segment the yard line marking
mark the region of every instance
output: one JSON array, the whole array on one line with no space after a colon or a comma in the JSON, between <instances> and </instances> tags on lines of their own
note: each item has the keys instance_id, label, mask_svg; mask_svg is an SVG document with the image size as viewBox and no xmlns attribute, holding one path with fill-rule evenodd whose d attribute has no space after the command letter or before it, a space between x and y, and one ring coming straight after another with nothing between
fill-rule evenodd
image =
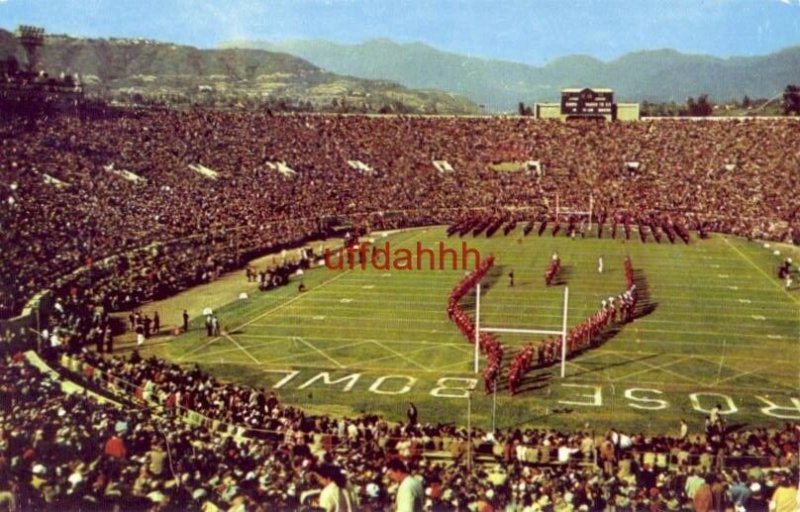
<instances>
[{"instance_id":1,"label":"yard line marking","mask_svg":"<svg viewBox=\"0 0 800 512\"><path fill-rule=\"evenodd\" d=\"M718 278L726 279L730 277L729 276L728 274L718 274Z\"/></svg>"},{"instance_id":2,"label":"yard line marking","mask_svg":"<svg viewBox=\"0 0 800 512\"><path fill-rule=\"evenodd\" d=\"M748 299L738 299L740 303L747 304L753 303L752 302L752 301Z\"/></svg>"},{"instance_id":3,"label":"yard line marking","mask_svg":"<svg viewBox=\"0 0 800 512\"><path fill-rule=\"evenodd\" d=\"M442 370L456 366L465 365L470 365L470 368L473 362L473 361L472 357L468 359L449 364L442 366L439 367L438 370Z\"/></svg>"},{"instance_id":4,"label":"yard line marking","mask_svg":"<svg viewBox=\"0 0 800 512\"><path fill-rule=\"evenodd\" d=\"M715 385L718 385L720 381L721 377L722 370L723 368L725 355L726 341L727 340L723 339L723 344L718 369L718 373Z\"/></svg>"},{"instance_id":5,"label":"yard line marking","mask_svg":"<svg viewBox=\"0 0 800 512\"><path fill-rule=\"evenodd\" d=\"M462 337L459 342L433 342L426 340L410 340L404 339L400 340L394 339L382 339L385 342L404 344L431 345L446 347L461 348L473 352L472 344L464 342ZM323 341L351 341L355 338L349 337L345 338L325 336L306 336L305 339ZM284 334L276 335L242 334L239 338L246 338L285 339L288 335Z\"/></svg>"},{"instance_id":6,"label":"yard line marking","mask_svg":"<svg viewBox=\"0 0 800 512\"><path fill-rule=\"evenodd\" d=\"M296 337L296 339L321 355L336 365L341 369L345 369L346 367L312 344L308 342L302 337Z\"/></svg>"},{"instance_id":7,"label":"yard line marking","mask_svg":"<svg viewBox=\"0 0 800 512\"><path fill-rule=\"evenodd\" d=\"M258 363L259 361L248 351L232 337L226 333L222 335L224 337L235 344L243 352L251 359L255 362Z\"/></svg>"},{"instance_id":8,"label":"yard line marking","mask_svg":"<svg viewBox=\"0 0 800 512\"><path fill-rule=\"evenodd\" d=\"M777 335L771 334L766 336L770 339L783 339L785 338L781 335Z\"/></svg>"},{"instance_id":9,"label":"yard line marking","mask_svg":"<svg viewBox=\"0 0 800 512\"><path fill-rule=\"evenodd\" d=\"M737 290L739 290L739 287L737 286L728 286L728 289L736 291Z\"/></svg>"},{"instance_id":10,"label":"yard line marking","mask_svg":"<svg viewBox=\"0 0 800 512\"><path fill-rule=\"evenodd\" d=\"M304 297L310 296L308 294L301 294L269 310L234 328L231 332L234 332L254 323L264 317L287 306ZM180 361L219 340L222 337L216 337L208 342L195 348L180 357L176 360ZM315 289L318 289L334 281L351 272L349 269L347 271L340 273L316 286Z\"/></svg>"},{"instance_id":11,"label":"yard line marking","mask_svg":"<svg viewBox=\"0 0 800 512\"><path fill-rule=\"evenodd\" d=\"M625 356L629 355L634 356L657 355L684 355L679 353L666 352L623 351L625 350L607 350L599 349L598 356L611 354L612 355L620 355ZM736 357L728 357L729 360L740 360L750 362L775 363L775 358L755 358L748 356L738 356ZM699 359L707 363L714 364L702 355L694 354L685 355L685 357L693 359ZM590 356L593 354L588 354L585 356L581 356L582 359Z\"/></svg>"},{"instance_id":12,"label":"yard line marking","mask_svg":"<svg viewBox=\"0 0 800 512\"><path fill-rule=\"evenodd\" d=\"M428 368L405 356L404 354L400 353L378 341L374 339L370 339L372 340L368 340L382 348L398 356L416 366L426 371L430 372L432 370Z\"/></svg>"},{"instance_id":13,"label":"yard line marking","mask_svg":"<svg viewBox=\"0 0 800 512\"><path fill-rule=\"evenodd\" d=\"M261 364L266 364L270 365L274 363L299 357L302 357L306 355L311 354L311 352L305 352L301 353L285 354L279 357L271 359L263 360ZM356 347L368 343L368 340L363 340L349 344L338 346L337 345L336 349ZM305 338L294 336L292 338L299 341L303 342ZM268 347L264 344L264 348Z\"/></svg>"},{"instance_id":14,"label":"yard line marking","mask_svg":"<svg viewBox=\"0 0 800 512\"><path fill-rule=\"evenodd\" d=\"M315 315L311 318L314 320L321 321L319 320L324 320L326 317L323 315Z\"/></svg>"},{"instance_id":15,"label":"yard line marking","mask_svg":"<svg viewBox=\"0 0 800 512\"><path fill-rule=\"evenodd\" d=\"M706 325L700 322L649 321L640 323L639 333L647 335L642 341L648 343L663 341L670 343L680 343L680 341L668 338L650 337L654 334L683 335L693 340L703 336L730 336L730 331L709 331L701 329ZM385 339L384 335L387 328L398 328L410 333L416 333L420 335L416 339L425 339L423 335L429 335L432 331L423 324L430 324L434 322L416 322L411 319L388 320L378 325L371 325L362 321L357 317L349 317L345 316L340 319L357 322L363 331L379 332L378 338ZM296 322L281 322L283 323L256 324L260 327L268 327L273 329L296 330L298 326ZM745 330L736 334L735 343L743 343L747 338L758 339L763 338L763 332L749 332ZM306 331L316 332L319 337L320 329L327 329L327 322L306 323L302 328ZM697 330L691 329L687 330L663 329L657 327L679 325L685 327L697 326ZM723 315L722 318L729 318L739 320L750 315L740 313L739 315ZM264 335L253 333L243 333L238 336L246 338L253 337L258 338ZM451 333L455 338L457 330L443 329L443 333ZM754 311L750 314L758 316L759 311ZM328 320L341 318L328 316ZM419 325L424 328L410 327L413 325Z\"/></svg>"},{"instance_id":16,"label":"yard line marking","mask_svg":"<svg viewBox=\"0 0 800 512\"><path fill-rule=\"evenodd\" d=\"M197 360L197 358L204 358L218 355L240 350L237 346L232 348L222 349L203 353L199 355L193 360ZM259 345L255 347L249 347L256 350L268 347L274 344L273 342L268 342Z\"/></svg>"},{"instance_id":17,"label":"yard line marking","mask_svg":"<svg viewBox=\"0 0 800 512\"><path fill-rule=\"evenodd\" d=\"M759 373L764 369L771 365L762 365L755 369L744 372L738 373L720 380L719 378L715 385L718 385L728 381L752 374ZM765 379L768 380L770 379Z\"/></svg>"},{"instance_id":18,"label":"yard line marking","mask_svg":"<svg viewBox=\"0 0 800 512\"><path fill-rule=\"evenodd\" d=\"M678 361L665 363L664 365L655 365L639 359L631 358L627 358L633 362L643 364L650 367L651 370L662 370L666 373L670 374L693 383L693 384L705 387L708 385L690 377L675 372L667 369L666 366L670 366L684 360L692 358L692 356L685 356ZM612 382L622 382L622 379L627 378L630 376L628 375L613 380ZM638 371L633 374L645 373L643 371Z\"/></svg>"},{"instance_id":19,"label":"yard line marking","mask_svg":"<svg viewBox=\"0 0 800 512\"><path fill-rule=\"evenodd\" d=\"M766 317L762 315L751 315L751 316L754 320L765 321L766 319Z\"/></svg>"},{"instance_id":20,"label":"yard line marking","mask_svg":"<svg viewBox=\"0 0 800 512\"><path fill-rule=\"evenodd\" d=\"M391 355L385 356L377 358L370 359L370 362L380 361L397 357L393 354ZM412 354L420 352L431 349L431 347L422 347L408 352L408 354ZM431 373L439 371L442 368L430 369L422 367L425 372ZM366 342L373 341L375 340L369 340Z\"/></svg>"},{"instance_id":21,"label":"yard line marking","mask_svg":"<svg viewBox=\"0 0 800 512\"><path fill-rule=\"evenodd\" d=\"M738 254L748 263L760 273L768 279L771 283L782 291L789 298L796 303L800 304L800 299L797 299L791 295L785 289L783 285L782 285L769 275L736 247L732 244L729 241L726 237L723 237L723 241L733 250Z\"/></svg>"},{"instance_id":22,"label":"yard line marking","mask_svg":"<svg viewBox=\"0 0 800 512\"><path fill-rule=\"evenodd\" d=\"M313 291L317 290L350 273L352 271L348 270L341 273L338 273L331 278L319 284L308 292L297 296L261 314L238 326L233 330L235 331L252 324L261 319L303 298L312 296Z\"/></svg>"},{"instance_id":23,"label":"yard line marking","mask_svg":"<svg viewBox=\"0 0 800 512\"><path fill-rule=\"evenodd\" d=\"M650 364L640 360L632 359L628 360L635 363L640 363L651 367L642 370L638 370L632 373L621 376L614 380L614 382L622 381L631 377L644 373L650 372L654 370L654 369L668 371L665 368L685 361L690 358L688 355L677 360L670 362L664 364L659 366Z\"/></svg>"},{"instance_id":24,"label":"yard line marking","mask_svg":"<svg viewBox=\"0 0 800 512\"><path fill-rule=\"evenodd\" d=\"M375 287L375 285L364 285L363 284L362 289L374 289Z\"/></svg>"},{"instance_id":25,"label":"yard line marking","mask_svg":"<svg viewBox=\"0 0 800 512\"><path fill-rule=\"evenodd\" d=\"M349 303L353 302L353 299L351 298L343 298L338 302L343 303Z\"/></svg>"},{"instance_id":26,"label":"yard line marking","mask_svg":"<svg viewBox=\"0 0 800 512\"><path fill-rule=\"evenodd\" d=\"M209 346L218 340L222 339L221 335L220 337L216 337L184 354L177 359L178 362L183 361L187 357Z\"/></svg>"}]
</instances>

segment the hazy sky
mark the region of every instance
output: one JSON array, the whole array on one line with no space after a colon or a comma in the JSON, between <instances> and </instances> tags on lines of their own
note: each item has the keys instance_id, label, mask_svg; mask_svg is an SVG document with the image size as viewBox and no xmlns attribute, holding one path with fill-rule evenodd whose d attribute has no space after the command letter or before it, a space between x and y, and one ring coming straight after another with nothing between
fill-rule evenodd
<instances>
[{"instance_id":1,"label":"hazy sky","mask_svg":"<svg viewBox=\"0 0 800 512\"><path fill-rule=\"evenodd\" d=\"M88 36L144 37L209 48L230 39L262 39L274 41L303 38L327 39L342 42L359 42L381 36L403 42L420 41L453 52L539 64L560 56L571 54L588 54L606 60L637 49L671 48L690 53L707 53L720 56L762 54L800 43L800 0L381 0L0 0L0 26L11 30L21 23L44 26L48 32Z\"/></svg>"}]
</instances>

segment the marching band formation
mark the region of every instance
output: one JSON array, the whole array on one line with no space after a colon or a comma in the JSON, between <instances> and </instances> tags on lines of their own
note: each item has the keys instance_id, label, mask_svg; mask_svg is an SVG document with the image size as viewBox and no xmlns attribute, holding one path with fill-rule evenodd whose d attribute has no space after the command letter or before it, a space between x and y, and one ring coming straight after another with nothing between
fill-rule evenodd
<instances>
[{"instance_id":1,"label":"marching band formation","mask_svg":"<svg viewBox=\"0 0 800 512\"><path fill-rule=\"evenodd\" d=\"M626 324L634 319L637 306L637 289L634 279L633 265L630 257L626 256L624 262L626 285L625 291L615 297L611 296L601 301L601 307L590 317L568 331L566 338L566 355L570 357L584 350L595 347L599 344L602 335L612 324ZM557 337L551 337L535 345L531 342L515 355L510 365L507 376L509 392L512 396L517 393L522 379L531 369L550 365L558 361L562 340ZM495 263L494 255L490 255L478 265L476 269L461 280L451 292L448 303L448 317L454 322L468 342L474 343L476 326L474 321L459 304L462 298L477 286ZM486 358L486 366L483 372L484 390L488 394L494 390L500 373L504 351L503 346L493 334L482 332L479 336L479 349ZM560 268L560 258L554 253L545 278L548 287Z\"/></svg>"}]
</instances>

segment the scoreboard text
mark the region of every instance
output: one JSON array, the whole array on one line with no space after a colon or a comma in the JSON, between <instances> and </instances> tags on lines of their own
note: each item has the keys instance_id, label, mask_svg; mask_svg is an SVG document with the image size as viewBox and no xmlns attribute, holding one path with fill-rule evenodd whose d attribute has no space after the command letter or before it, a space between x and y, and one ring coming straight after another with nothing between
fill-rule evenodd
<instances>
[{"instance_id":1,"label":"scoreboard text","mask_svg":"<svg viewBox=\"0 0 800 512\"><path fill-rule=\"evenodd\" d=\"M597 91L587 88L581 90L567 91L562 91L561 104L561 115L613 115L613 91Z\"/></svg>"}]
</instances>

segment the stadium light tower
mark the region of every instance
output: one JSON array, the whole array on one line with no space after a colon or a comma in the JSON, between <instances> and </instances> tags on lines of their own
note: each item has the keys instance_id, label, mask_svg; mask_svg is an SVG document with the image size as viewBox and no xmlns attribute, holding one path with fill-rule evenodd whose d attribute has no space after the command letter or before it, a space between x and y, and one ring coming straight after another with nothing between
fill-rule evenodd
<instances>
[{"instance_id":1,"label":"stadium light tower","mask_svg":"<svg viewBox=\"0 0 800 512\"><path fill-rule=\"evenodd\" d=\"M35 74L38 63L38 48L44 45L44 28L36 27L25 25L20 25L17 30L20 43L25 49L27 57L27 70Z\"/></svg>"}]
</instances>

